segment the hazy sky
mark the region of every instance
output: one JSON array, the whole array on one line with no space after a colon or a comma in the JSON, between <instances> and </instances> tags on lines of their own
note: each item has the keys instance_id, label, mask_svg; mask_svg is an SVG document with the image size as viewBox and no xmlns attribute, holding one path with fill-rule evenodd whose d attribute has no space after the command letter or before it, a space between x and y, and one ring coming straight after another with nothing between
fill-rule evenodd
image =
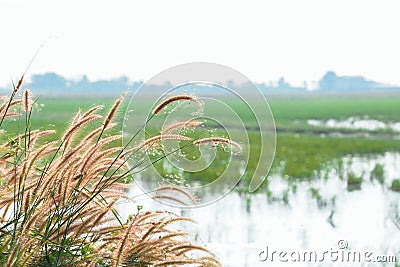
<instances>
[{"instance_id":1,"label":"hazy sky","mask_svg":"<svg viewBox=\"0 0 400 267\"><path fill-rule=\"evenodd\" d=\"M146 79L168 67L192 61L206 61L224 64L236 69L255 81L276 80L283 75L290 83L297 85L302 84L303 80L312 81L319 80L327 70L334 70L340 75L362 75L373 80L400 85L400 5L398 1L339 0L325 1L319 0L233 1L211 0L191 1L187 0L133 1L69 1L46 0L40 1L0 0L0 85L4 85L21 74L35 51L44 41L48 40L32 67L30 73L54 71L69 78L78 77L82 74L87 74L89 79L110 78L126 75L133 80Z\"/></svg>"}]
</instances>

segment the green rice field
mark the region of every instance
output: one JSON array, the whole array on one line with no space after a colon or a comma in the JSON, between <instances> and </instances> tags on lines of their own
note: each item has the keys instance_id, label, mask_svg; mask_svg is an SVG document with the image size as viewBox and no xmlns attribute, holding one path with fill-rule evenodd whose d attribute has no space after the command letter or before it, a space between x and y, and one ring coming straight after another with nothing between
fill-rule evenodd
<instances>
[{"instance_id":1,"label":"green rice field","mask_svg":"<svg viewBox=\"0 0 400 267\"><path fill-rule=\"evenodd\" d=\"M268 96L268 101L274 116L277 132L277 144L275 157L271 173L279 173L288 179L303 180L313 179L315 173L344 156L349 155L365 155L382 154L388 151L400 151L400 133L392 129L365 129L318 126L309 125L307 121L311 119L323 122L331 119L341 121L352 117L371 120L376 120L382 123L393 123L400 122L400 94L390 93L392 94L336 94L282 95ZM36 99L37 104L32 116L32 129L55 129L59 135L67 126L79 108L85 110L97 105L105 105L105 112L113 103L111 98L74 98L70 97L48 98L42 96ZM8 121L5 127L9 131L1 135L2 140L24 127L17 121ZM219 114L217 109L213 114L221 117L221 121L224 121L224 114ZM120 110L119 117L124 117L124 107ZM252 105L262 105L260 101L254 100ZM250 143L253 130L249 129ZM246 112L244 111L243 119L246 119ZM214 179L208 175L208 179Z\"/></svg>"}]
</instances>

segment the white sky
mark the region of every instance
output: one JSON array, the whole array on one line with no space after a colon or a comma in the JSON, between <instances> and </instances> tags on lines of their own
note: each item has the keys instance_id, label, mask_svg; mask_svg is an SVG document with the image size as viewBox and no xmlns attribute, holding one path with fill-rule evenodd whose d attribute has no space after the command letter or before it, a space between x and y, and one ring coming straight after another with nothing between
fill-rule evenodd
<instances>
[{"instance_id":1,"label":"white sky","mask_svg":"<svg viewBox=\"0 0 400 267\"><path fill-rule=\"evenodd\" d=\"M171 66L194 61L207 61L223 64L236 69L256 82L276 80L282 75L291 83L297 85L302 84L303 80L312 81L319 80L327 70L334 70L340 75L362 75L373 80L400 85L400 2L383 0L376 1L360 0L295 0L257 1L211 0L191 1L187 0L96 1L71 1L43 0L36 1L0 0L0 85L7 84L11 78L18 78L41 43L51 37L32 66L30 74L54 71L71 79L86 73L91 80L118 77L125 74L133 80L146 79Z\"/></svg>"}]
</instances>

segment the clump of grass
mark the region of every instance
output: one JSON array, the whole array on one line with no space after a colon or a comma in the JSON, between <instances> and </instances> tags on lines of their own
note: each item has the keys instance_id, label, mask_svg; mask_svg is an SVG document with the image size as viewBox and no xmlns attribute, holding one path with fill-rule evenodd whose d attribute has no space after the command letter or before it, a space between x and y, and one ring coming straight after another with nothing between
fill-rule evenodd
<instances>
[{"instance_id":1,"label":"clump of grass","mask_svg":"<svg viewBox=\"0 0 400 267\"><path fill-rule=\"evenodd\" d=\"M377 180L382 186L385 182L384 173L384 166L381 164L377 163L374 168L371 172L370 176L371 178L371 180Z\"/></svg>"},{"instance_id":2,"label":"clump of grass","mask_svg":"<svg viewBox=\"0 0 400 267\"><path fill-rule=\"evenodd\" d=\"M317 188L311 187L309 190L311 194L312 198L316 200L318 207L323 207L327 205L326 199L325 201L320 193L320 190Z\"/></svg>"},{"instance_id":3,"label":"clump of grass","mask_svg":"<svg viewBox=\"0 0 400 267\"><path fill-rule=\"evenodd\" d=\"M347 190L350 191L360 190L361 189L361 185L363 181L363 175L359 176L357 176L354 172L350 171L347 175Z\"/></svg>"},{"instance_id":4,"label":"clump of grass","mask_svg":"<svg viewBox=\"0 0 400 267\"><path fill-rule=\"evenodd\" d=\"M289 203L289 198L290 188L288 188L284 190L282 194L282 200L285 205L288 205Z\"/></svg>"},{"instance_id":5,"label":"clump of grass","mask_svg":"<svg viewBox=\"0 0 400 267\"><path fill-rule=\"evenodd\" d=\"M267 188L265 192L268 203L272 203L274 200L274 196L272 191L268 188Z\"/></svg>"},{"instance_id":6,"label":"clump of grass","mask_svg":"<svg viewBox=\"0 0 400 267\"><path fill-rule=\"evenodd\" d=\"M122 99L118 99L101 124L102 116L96 113L101 107L96 107L82 114L78 113L61 138L50 138L55 131L30 131L31 104L31 93L27 91L21 101L13 100L22 85L22 77L10 96L0 107L1 126L5 118L18 115L11 109L21 103L27 115L24 132L1 145L0 164L0 265L5 266L168 266L194 265L199 266L220 266L214 255L205 248L191 243L188 238L188 233L180 232L175 223L190 220L165 211L158 211L138 213L124 222L114 206L123 199L129 199L125 194L130 185L123 182L130 173L124 157L124 147L120 146L122 136L110 134L115 125L111 122ZM88 126L95 127L91 131L85 132ZM43 142L44 135L51 140Z\"/></svg>"},{"instance_id":7,"label":"clump of grass","mask_svg":"<svg viewBox=\"0 0 400 267\"><path fill-rule=\"evenodd\" d=\"M400 192L400 179L393 179L391 185L390 189L393 191Z\"/></svg>"}]
</instances>

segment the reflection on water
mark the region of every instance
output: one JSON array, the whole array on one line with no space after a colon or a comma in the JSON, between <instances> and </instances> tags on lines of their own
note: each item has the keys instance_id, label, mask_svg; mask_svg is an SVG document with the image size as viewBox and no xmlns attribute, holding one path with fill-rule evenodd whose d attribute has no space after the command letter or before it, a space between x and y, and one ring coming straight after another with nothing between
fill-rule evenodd
<instances>
[{"instance_id":1,"label":"reflection on water","mask_svg":"<svg viewBox=\"0 0 400 267\"><path fill-rule=\"evenodd\" d=\"M321 173L321 178L310 182L302 182L288 191L288 183L279 176L270 177L269 188L270 194L245 195L232 192L220 201L205 207L187 210L180 210L164 206L153 200L137 197L146 209L167 209L197 221L198 225L190 225L188 230L195 233L195 238L210 249L216 252L225 266L280 266L277 262L260 262L259 253L267 248L277 250L296 251L312 250L321 251L337 249L338 240L346 240L351 250L368 250L381 255L400 255L400 231L396 226L399 217L397 213L400 202L400 193L393 192L389 189L392 179L400 177L400 153L388 153L373 158L344 158L341 170L334 168ZM346 172L364 176L361 190L347 191ZM370 174L378 162L384 166L385 185L370 179ZM119 206L123 215L134 213L136 208L132 202ZM320 264L296 264L296 266L345 266L344 262L333 264L327 261ZM288 196L287 203L279 200L271 202L271 194L276 197L286 192ZM142 193L134 188L129 194L136 197ZM289 262L281 266L288 266L294 263ZM361 266L357 263L349 266Z\"/></svg>"},{"instance_id":2,"label":"reflection on water","mask_svg":"<svg viewBox=\"0 0 400 267\"><path fill-rule=\"evenodd\" d=\"M400 122L388 123L373 119L369 119L368 117L363 118L353 117L349 117L348 119L340 121L334 119L330 119L326 121L311 119L307 120L307 124L311 126L322 126L330 128L334 128L363 130L367 130L371 131L388 129L399 132L400 130Z\"/></svg>"}]
</instances>

